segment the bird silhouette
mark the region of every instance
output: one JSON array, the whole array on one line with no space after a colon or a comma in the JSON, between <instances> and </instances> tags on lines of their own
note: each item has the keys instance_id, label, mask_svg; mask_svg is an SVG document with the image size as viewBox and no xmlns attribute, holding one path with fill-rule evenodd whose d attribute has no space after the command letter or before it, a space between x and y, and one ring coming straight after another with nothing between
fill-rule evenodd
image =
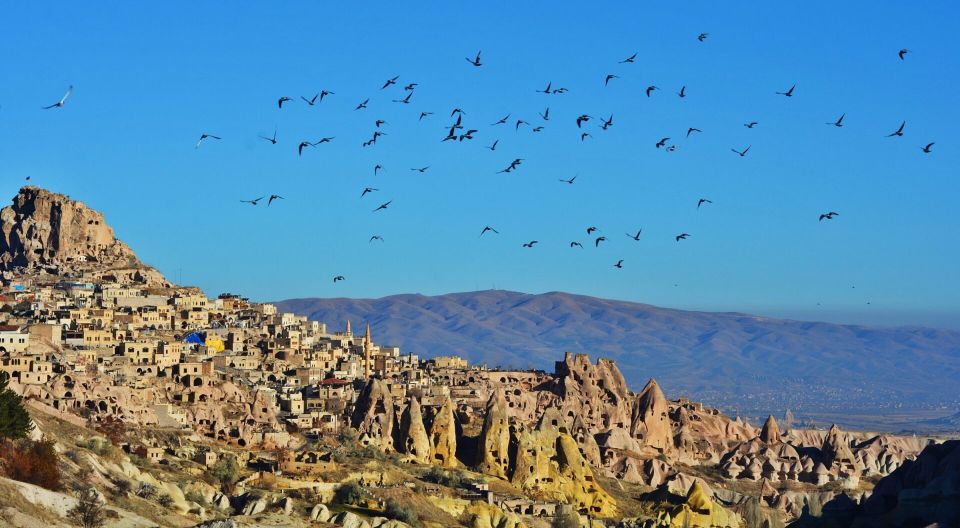
<instances>
[{"instance_id":1,"label":"bird silhouette","mask_svg":"<svg viewBox=\"0 0 960 528\"><path fill-rule=\"evenodd\" d=\"M683 98L686 96L685 93L685 86L682 86L680 90L677 95L681 98Z\"/></svg>"},{"instance_id":2,"label":"bird silhouette","mask_svg":"<svg viewBox=\"0 0 960 528\"><path fill-rule=\"evenodd\" d=\"M674 237L677 242L681 240L686 240L690 235L687 233L682 233Z\"/></svg>"},{"instance_id":3,"label":"bird silhouette","mask_svg":"<svg viewBox=\"0 0 960 528\"><path fill-rule=\"evenodd\" d=\"M404 87L404 91L413 91L418 85L418 83L410 83L405 86Z\"/></svg>"},{"instance_id":4,"label":"bird silhouette","mask_svg":"<svg viewBox=\"0 0 960 528\"><path fill-rule=\"evenodd\" d=\"M826 213L819 215L819 220L817 221L821 221L825 219L832 220L834 217L839 215L839 213L831 211L831 212Z\"/></svg>"},{"instance_id":5,"label":"bird silhouette","mask_svg":"<svg viewBox=\"0 0 960 528\"><path fill-rule=\"evenodd\" d=\"M200 145L207 139L214 139L218 140L222 139L218 136L206 133L203 133L200 137L195 146L195 149L199 148Z\"/></svg>"},{"instance_id":6,"label":"bird silhouette","mask_svg":"<svg viewBox=\"0 0 960 528\"><path fill-rule=\"evenodd\" d=\"M622 259L618 260L619 261L612 266L619 269L622 269L623 266L622 265L624 261L625 260Z\"/></svg>"},{"instance_id":7,"label":"bird silhouette","mask_svg":"<svg viewBox=\"0 0 960 528\"><path fill-rule=\"evenodd\" d=\"M298 146L298 156L302 156L302 152L304 148L308 147L312 147L313 145L314 144L309 141L302 141Z\"/></svg>"},{"instance_id":8,"label":"bird silhouette","mask_svg":"<svg viewBox=\"0 0 960 528\"><path fill-rule=\"evenodd\" d=\"M531 131L535 133L540 132L546 127L542 126L537 126L532 128Z\"/></svg>"},{"instance_id":9,"label":"bird silhouette","mask_svg":"<svg viewBox=\"0 0 960 528\"><path fill-rule=\"evenodd\" d=\"M524 249L525 248L533 248L536 243L537 245L538 241L537 240L533 240L531 241L523 244Z\"/></svg>"},{"instance_id":10,"label":"bird silhouette","mask_svg":"<svg viewBox=\"0 0 960 528\"><path fill-rule=\"evenodd\" d=\"M73 89L73 85L69 85L67 90L65 94L55 103L41 108L46 109L60 108L64 106L67 100L71 96Z\"/></svg>"},{"instance_id":11,"label":"bird silhouette","mask_svg":"<svg viewBox=\"0 0 960 528\"><path fill-rule=\"evenodd\" d=\"M572 185L575 181L577 177L577 175L575 175L575 176L568 180L563 179L559 179L559 181L565 183L570 184Z\"/></svg>"},{"instance_id":12,"label":"bird silhouette","mask_svg":"<svg viewBox=\"0 0 960 528\"><path fill-rule=\"evenodd\" d=\"M641 236L642 231L642 227L634 236L629 233L626 234L628 237L636 241L639 241Z\"/></svg>"},{"instance_id":13,"label":"bird silhouette","mask_svg":"<svg viewBox=\"0 0 960 528\"><path fill-rule=\"evenodd\" d=\"M383 166L379 164L377 164L376 166L375 164L374 171L375 175L377 175L380 170L383 170Z\"/></svg>"},{"instance_id":14,"label":"bird silhouette","mask_svg":"<svg viewBox=\"0 0 960 528\"><path fill-rule=\"evenodd\" d=\"M923 152L928 154L931 153L932 146L936 143L932 142L930 143L929 143L923 147L920 148Z\"/></svg>"},{"instance_id":15,"label":"bird silhouette","mask_svg":"<svg viewBox=\"0 0 960 528\"><path fill-rule=\"evenodd\" d=\"M590 120L591 116L585 114L581 114L581 115L577 117L576 122L578 128L580 128L582 123Z\"/></svg>"},{"instance_id":16,"label":"bird silhouette","mask_svg":"<svg viewBox=\"0 0 960 528\"><path fill-rule=\"evenodd\" d=\"M699 42L704 42L708 36L708 33L700 33L697 38Z\"/></svg>"},{"instance_id":17,"label":"bird silhouette","mask_svg":"<svg viewBox=\"0 0 960 528\"><path fill-rule=\"evenodd\" d=\"M523 120L518 120L516 121L515 130L518 130L521 125L522 124L529 125L529 123Z\"/></svg>"},{"instance_id":18,"label":"bird silhouette","mask_svg":"<svg viewBox=\"0 0 960 528\"><path fill-rule=\"evenodd\" d=\"M744 127L751 129L755 127L758 123L759 122L750 122L743 125L746 126Z\"/></svg>"},{"instance_id":19,"label":"bird silhouette","mask_svg":"<svg viewBox=\"0 0 960 528\"><path fill-rule=\"evenodd\" d=\"M652 85L647 87L645 91L648 98L651 96L652 92L660 89L657 87Z\"/></svg>"},{"instance_id":20,"label":"bird silhouette","mask_svg":"<svg viewBox=\"0 0 960 528\"><path fill-rule=\"evenodd\" d=\"M703 198L700 198L697 204L697 209L699 209L704 203L708 203L710 204L714 203L711 200Z\"/></svg>"},{"instance_id":21,"label":"bird silhouette","mask_svg":"<svg viewBox=\"0 0 960 528\"><path fill-rule=\"evenodd\" d=\"M905 48L904 48L899 50L898 55L900 60L904 60L905 56L911 51Z\"/></svg>"},{"instance_id":22,"label":"bird silhouette","mask_svg":"<svg viewBox=\"0 0 960 528\"><path fill-rule=\"evenodd\" d=\"M319 92L310 99L305 98L307 97L301 96L299 97L310 106L314 106L319 96Z\"/></svg>"},{"instance_id":23,"label":"bird silhouette","mask_svg":"<svg viewBox=\"0 0 960 528\"><path fill-rule=\"evenodd\" d=\"M499 234L499 231L489 226L485 226L481 232L480 234L481 238L485 233L490 232L494 233L495 234Z\"/></svg>"},{"instance_id":24,"label":"bird silhouette","mask_svg":"<svg viewBox=\"0 0 960 528\"><path fill-rule=\"evenodd\" d=\"M465 58L468 62L472 64L473 66L478 67L482 66L480 58L482 52L478 51L474 59L471 60L469 57Z\"/></svg>"},{"instance_id":25,"label":"bird silhouette","mask_svg":"<svg viewBox=\"0 0 960 528\"><path fill-rule=\"evenodd\" d=\"M333 282L336 283L340 281L344 281L345 279L345 277L341 275L338 275L333 278Z\"/></svg>"},{"instance_id":26,"label":"bird silhouette","mask_svg":"<svg viewBox=\"0 0 960 528\"><path fill-rule=\"evenodd\" d=\"M622 64L627 63L634 63L638 53L634 53L634 54L621 61L618 62Z\"/></svg>"},{"instance_id":27,"label":"bird silhouette","mask_svg":"<svg viewBox=\"0 0 960 528\"><path fill-rule=\"evenodd\" d=\"M284 199L284 197L275 194L271 194L268 199L268 206L270 206L274 200L280 199Z\"/></svg>"},{"instance_id":28,"label":"bird silhouette","mask_svg":"<svg viewBox=\"0 0 960 528\"><path fill-rule=\"evenodd\" d=\"M388 124L385 120L378 119L376 120L375 121L375 128L378 128L383 125Z\"/></svg>"},{"instance_id":29,"label":"bird silhouette","mask_svg":"<svg viewBox=\"0 0 960 528\"><path fill-rule=\"evenodd\" d=\"M783 95L787 97L792 97L796 85L792 85L787 91L783 92L776 92L776 94L781 95Z\"/></svg>"},{"instance_id":30,"label":"bird silhouette","mask_svg":"<svg viewBox=\"0 0 960 528\"><path fill-rule=\"evenodd\" d=\"M585 132L581 134L581 141L585 141L585 139L593 136L590 134Z\"/></svg>"},{"instance_id":31,"label":"bird silhouette","mask_svg":"<svg viewBox=\"0 0 960 528\"><path fill-rule=\"evenodd\" d=\"M278 108L282 109L283 104L286 102L292 101L291 97L283 96L278 99Z\"/></svg>"},{"instance_id":32,"label":"bird silhouette","mask_svg":"<svg viewBox=\"0 0 960 528\"><path fill-rule=\"evenodd\" d=\"M358 110L367 108L367 105L369 101L369 98L368 98L356 106L355 110Z\"/></svg>"},{"instance_id":33,"label":"bird silhouette","mask_svg":"<svg viewBox=\"0 0 960 528\"><path fill-rule=\"evenodd\" d=\"M389 207L392 202L392 200L382 204L372 211L375 212L382 210L386 210Z\"/></svg>"},{"instance_id":34,"label":"bird silhouette","mask_svg":"<svg viewBox=\"0 0 960 528\"><path fill-rule=\"evenodd\" d=\"M363 198L366 194L374 192L379 191L379 189L370 187L365 187L361 194L361 198Z\"/></svg>"},{"instance_id":35,"label":"bird silhouette","mask_svg":"<svg viewBox=\"0 0 960 528\"><path fill-rule=\"evenodd\" d=\"M671 140L670 139L669 137L664 137L655 144L656 148L660 148L666 145L667 141Z\"/></svg>"},{"instance_id":36,"label":"bird silhouette","mask_svg":"<svg viewBox=\"0 0 960 528\"><path fill-rule=\"evenodd\" d=\"M583 247L581 243L576 241L572 241L569 245L571 248L575 247L579 247L582 249Z\"/></svg>"},{"instance_id":37,"label":"bird silhouette","mask_svg":"<svg viewBox=\"0 0 960 528\"><path fill-rule=\"evenodd\" d=\"M610 80L620 78L616 75L612 74L609 74L605 77L604 86L608 85Z\"/></svg>"},{"instance_id":38,"label":"bird silhouette","mask_svg":"<svg viewBox=\"0 0 960 528\"><path fill-rule=\"evenodd\" d=\"M425 167L417 168L412 168L409 170L413 171L416 171L420 173L424 173L431 167L429 166L423 166Z\"/></svg>"},{"instance_id":39,"label":"bird silhouette","mask_svg":"<svg viewBox=\"0 0 960 528\"><path fill-rule=\"evenodd\" d=\"M383 242L384 240L382 236L378 235L372 235L368 241L368 243L373 241L376 240Z\"/></svg>"},{"instance_id":40,"label":"bird silhouette","mask_svg":"<svg viewBox=\"0 0 960 528\"><path fill-rule=\"evenodd\" d=\"M887 137L892 137L896 136L901 137L904 135L905 122L904 120L896 131L886 136Z\"/></svg>"},{"instance_id":41,"label":"bird silhouette","mask_svg":"<svg viewBox=\"0 0 960 528\"><path fill-rule=\"evenodd\" d=\"M413 91L410 91L404 98L400 99L397 99L391 100L396 103L409 104L411 98L413 94Z\"/></svg>"},{"instance_id":42,"label":"bird silhouette","mask_svg":"<svg viewBox=\"0 0 960 528\"><path fill-rule=\"evenodd\" d=\"M311 144L314 146L321 144L328 143L332 141L336 137L324 137L319 140Z\"/></svg>"},{"instance_id":43,"label":"bird silhouette","mask_svg":"<svg viewBox=\"0 0 960 528\"><path fill-rule=\"evenodd\" d=\"M744 157L750 149L752 147L748 146L747 148L742 151L739 151L735 149L731 148L732 151L736 153L741 157Z\"/></svg>"},{"instance_id":44,"label":"bird silhouette","mask_svg":"<svg viewBox=\"0 0 960 528\"><path fill-rule=\"evenodd\" d=\"M330 91L324 90L323 89L320 93L320 98L319 102L322 102L324 98L330 95L334 95L335 93Z\"/></svg>"},{"instance_id":45,"label":"bird silhouette","mask_svg":"<svg viewBox=\"0 0 960 528\"><path fill-rule=\"evenodd\" d=\"M605 241L608 239L604 236L600 236L595 239L595 247L599 247L600 243Z\"/></svg>"},{"instance_id":46,"label":"bird silhouette","mask_svg":"<svg viewBox=\"0 0 960 528\"><path fill-rule=\"evenodd\" d=\"M259 137L269 142L274 145L277 144L276 133L276 128L275 131L272 137L258 136Z\"/></svg>"},{"instance_id":47,"label":"bird silhouette","mask_svg":"<svg viewBox=\"0 0 960 528\"><path fill-rule=\"evenodd\" d=\"M603 120L601 127L602 130L606 130L613 125L613 114L611 114L609 118L607 120Z\"/></svg>"},{"instance_id":48,"label":"bird silhouette","mask_svg":"<svg viewBox=\"0 0 960 528\"><path fill-rule=\"evenodd\" d=\"M249 200L240 200L241 203L248 203L254 206L256 206L260 200L261 201L264 197L265 196L263 196L257 198Z\"/></svg>"},{"instance_id":49,"label":"bird silhouette","mask_svg":"<svg viewBox=\"0 0 960 528\"><path fill-rule=\"evenodd\" d=\"M586 233L589 235L590 235L594 232L598 231L598 228L594 226L591 226L586 229Z\"/></svg>"},{"instance_id":50,"label":"bird silhouette","mask_svg":"<svg viewBox=\"0 0 960 528\"><path fill-rule=\"evenodd\" d=\"M692 132L701 132L703 131L697 128L691 127L689 127L687 132L686 137L689 137Z\"/></svg>"},{"instance_id":51,"label":"bird silhouette","mask_svg":"<svg viewBox=\"0 0 960 528\"><path fill-rule=\"evenodd\" d=\"M834 122L828 122L824 124L831 125L832 125L839 128L839 127L843 127L842 122L845 116L845 112Z\"/></svg>"},{"instance_id":52,"label":"bird silhouette","mask_svg":"<svg viewBox=\"0 0 960 528\"><path fill-rule=\"evenodd\" d=\"M465 139L470 140L474 139L472 134L479 132L475 129L472 129L468 130L459 136L459 141L463 141Z\"/></svg>"},{"instance_id":53,"label":"bird silhouette","mask_svg":"<svg viewBox=\"0 0 960 528\"><path fill-rule=\"evenodd\" d=\"M537 92L542 93L549 94L553 93L552 90L552 81L547 83L548 84L544 90L537 90Z\"/></svg>"},{"instance_id":54,"label":"bird silhouette","mask_svg":"<svg viewBox=\"0 0 960 528\"><path fill-rule=\"evenodd\" d=\"M539 114L544 121L549 121L549 115L550 111L549 107L547 107L544 112L540 113Z\"/></svg>"},{"instance_id":55,"label":"bird silhouette","mask_svg":"<svg viewBox=\"0 0 960 528\"><path fill-rule=\"evenodd\" d=\"M433 112L421 112L419 117L418 121L422 121L423 118L433 114Z\"/></svg>"},{"instance_id":56,"label":"bird silhouette","mask_svg":"<svg viewBox=\"0 0 960 528\"><path fill-rule=\"evenodd\" d=\"M512 114L508 114L496 122L490 125L494 126L502 124L506 124L511 115Z\"/></svg>"},{"instance_id":57,"label":"bird silhouette","mask_svg":"<svg viewBox=\"0 0 960 528\"><path fill-rule=\"evenodd\" d=\"M392 85L396 84L396 82L399 78L399 76L392 77L394 78L389 79L385 82L381 88L381 90L386 88Z\"/></svg>"},{"instance_id":58,"label":"bird silhouette","mask_svg":"<svg viewBox=\"0 0 960 528\"><path fill-rule=\"evenodd\" d=\"M492 151L496 151L495 150L499 141L499 139L496 139L490 146L484 147Z\"/></svg>"}]
</instances>

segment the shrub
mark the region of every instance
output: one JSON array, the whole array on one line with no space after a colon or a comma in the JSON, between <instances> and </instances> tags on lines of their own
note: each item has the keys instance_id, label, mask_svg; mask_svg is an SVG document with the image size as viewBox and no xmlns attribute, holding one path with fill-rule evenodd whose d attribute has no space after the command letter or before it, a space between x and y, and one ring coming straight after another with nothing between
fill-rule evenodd
<instances>
[{"instance_id":1,"label":"shrub","mask_svg":"<svg viewBox=\"0 0 960 528\"><path fill-rule=\"evenodd\" d=\"M132 485L131 481L121 478L113 482L115 486L117 493L124 496L128 494L132 491Z\"/></svg>"},{"instance_id":2,"label":"shrub","mask_svg":"<svg viewBox=\"0 0 960 528\"><path fill-rule=\"evenodd\" d=\"M559 512L554 517L551 523L551 528L580 528L580 521L578 516L572 512Z\"/></svg>"},{"instance_id":3,"label":"shrub","mask_svg":"<svg viewBox=\"0 0 960 528\"><path fill-rule=\"evenodd\" d=\"M37 485L52 490L59 490L61 486L61 474L58 465L58 456L53 442L45 439L38 441L23 439L15 443L7 441L0 448L0 460L7 476L12 479Z\"/></svg>"},{"instance_id":4,"label":"shrub","mask_svg":"<svg viewBox=\"0 0 960 528\"><path fill-rule=\"evenodd\" d=\"M413 527L417 527L420 526L419 518L416 512L410 507L402 504L398 501L392 498L387 501L384 515L388 518L403 522Z\"/></svg>"},{"instance_id":5,"label":"shrub","mask_svg":"<svg viewBox=\"0 0 960 528\"><path fill-rule=\"evenodd\" d=\"M465 481L460 473L445 471L437 466L431 466L431 468L424 474L422 478L427 481L451 488L460 488L465 485Z\"/></svg>"},{"instance_id":6,"label":"shrub","mask_svg":"<svg viewBox=\"0 0 960 528\"><path fill-rule=\"evenodd\" d=\"M119 446L123 441L126 434L126 426L122 419L115 417L111 415L106 417L97 425L96 430L103 434L114 446Z\"/></svg>"},{"instance_id":7,"label":"shrub","mask_svg":"<svg viewBox=\"0 0 960 528\"><path fill-rule=\"evenodd\" d=\"M8 388L8 374L0 371L0 440L7 439L17 439L24 438L33 428L33 424L20 396Z\"/></svg>"},{"instance_id":8,"label":"shrub","mask_svg":"<svg viewBox=\"0 0 960 528\"><path fill-rule=\"evenodd\" d=\"M169 508L173 503L173 498L169 495L162 495L158 497L157 501L159 505L165 508Z\"/></svg>"},{"instance_id":9,"label":"shrub","mask_svg":"<svg viewBox=\"0 0 960 528\"><path fill-rule=\"evenodd\" d=\"M104 526L106 518L97 493L95 489L91 487L85 490L80 496L77 505L67 512L67 517L83 528L99 528Z\"/></svg>"},{"instance_id":10,"label":"shrub","mask_svg":"<svg viewBox=\"0 0 960 528\"><path fill-rule=\"evenodd\" d=\"M86 441L78 444L96 454L99 456L106 456L113 452L113 446L108 439L97 437L93 437Z\"/></svg>"},{"instance_id":11,"label":"shrub","mask_svg":"<svg viewBox=\"0 0 960 528\"><path fill-rule=\"evenodd\" d=\"M333 498L334 503L345 505L356 505L366 496L366 490L354 482L347 482L339 486L336 491Z\"/></svg>"},{"instance_id":12,"label":"shrub","mask_svg":"<svg viewBox=\"0 0 960 528\"><path fill-rule=\"evenodd\" d=\"M209 506L204 496L200 493L196 491L191 491L185 494L185 500L192 502L204 507Z\"/></svg>"},{"instance_id":13,"label":"shrub","mask_svg":"<svg viewBox=\"0 0 960 528\"><path fill-rule=\"evenodd\" d=\"M136 492L136 496L148 500L150 500L156 496L156 488L152 485L143 481L139 486Z\"/></svg>"},{"instance_id":14,"label":"shrub","mask_svg":"<svg viewBox=\"0 0 960 528\"><path fill-rule=\"evenodd\" d=\"M224 456L213 466L207 470L206 475L208 479L219 485L224 491L230 491L239 479L240 473L240 468L235 458L230 456Z\"/></svg>"}]
</instances>

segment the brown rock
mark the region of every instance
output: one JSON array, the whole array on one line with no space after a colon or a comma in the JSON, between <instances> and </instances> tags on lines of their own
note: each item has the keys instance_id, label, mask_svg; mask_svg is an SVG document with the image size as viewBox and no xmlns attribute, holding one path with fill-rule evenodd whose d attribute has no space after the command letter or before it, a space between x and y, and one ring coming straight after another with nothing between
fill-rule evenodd
<instances>
[{"instance_id":1,"label":"brown rock","mask_svg":"<svg viewBox=\"0 0 960 528\"><path fill-rule=\"evenodd\" d=\"M385 381L377 378L368 381L361 393L357 398L350 424L361 434L361 441L369 445L376 445L386 452L394 449L393 437L395 424L395 411L393 397Z\"/></svg>"},{"instance_id":2,"label":"brown rock","mask_svg":"<svg viewBox=\"0 0 960 528\"><path fill-rule=\"evenodd\" d=\"M486 474L506 479L508 475L510 463L509 455L510 435L510 427L506 412L506 403L501 390L495 390L486 404L486 413L479 441L479 465L480 471Z\"/></svg>"},{"instance_id":3,"label":"brown rock","mask_svg":"<svg viewBox=\"0 0 960 528\"><path fill-rule=\"evenodd\" d=\"M459 463L456 457L457 441L457 426L454 414L454 405L451 399L447 398L432 420L429 439L430 447L430 459L434 464L446 467L457 467Z\"/></svg>"},{"instance_id":4,"label":"brown rock","mask_svg":"<svg viewBox=\"0 0 960 528\"><path fill-rule=\"evenodd\" d=\"M656 381L651 378L643 389L637 396L634 402L632 415L631 436L642 441L644 445L651 447L661 452L669 450L672 445L672 436L671 426L668 414L668 403Z\"/></svg>"},{"instance_id":5,"label":"brown rock","mask_svg":"<svg viewBox=\"0 0 960 528\"><path fill-rule=\"evenodd\" d=\"M417 462L426 463L430 462L430 441L424 425L420 404L417 398L411 397L409 403L401 416L399 432L399 442L396 446Z\"/></svg>"},{"instance_id":6,"label":"brown rock","mask_svg":"<svg viewBox=\"0 0 960 528\"><path fill-rule=\"evenodd\" d=\"M772 415L769 415L762 428L760 434L760 439L767 444L779 443L781 441L779 429L776 421Z\"/></svg>"}]
</instances>

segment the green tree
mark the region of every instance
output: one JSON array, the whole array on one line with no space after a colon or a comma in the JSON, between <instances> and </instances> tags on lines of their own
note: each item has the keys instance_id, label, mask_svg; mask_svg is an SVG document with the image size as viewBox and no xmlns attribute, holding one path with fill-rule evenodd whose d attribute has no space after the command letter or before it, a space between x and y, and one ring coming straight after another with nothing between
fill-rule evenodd
<instances>
[{"instance_id":1,"label":"green tree","mask_svg":"<svg viewBox=\"0 0 960 528\"><path fill-rule=\"evenodd\" d=\"M83 528L101 528L105 523L105 517L103 509L100 503L98 495L95 489L91 487L81 493L79 500L76 506L68 511L67 517Z\"/></svg>"},{"instance_id":2,"label":"green tree","mask_svg":"<svg viewBox=\"0 0 960 528\"><path fill-rule=\"evenodd\" d=\"M223 490L230 491L239 479L240 473L240 468L235 458L231 456L224 456L212 467L208 470L207 475L213 480L219 484Z\"/></svg>"},{"instance_id":3,"label":"green tree","mask_svg":"<svg viewBox=\"0 0 960 528\"><path fill-rule=\"evenodd\" d=\"M33 424L20 396L8 388L8 375L0 371L0 439L17 439L25 437L33 428Z\"/></svg>"},{"instance_id":4,"label":"green tree","mask_svg":"<svg viewBox=\"0 0 960 528\"><path fill-rule=\"evenodd\" d=\"M365 490L355 482L347 482L338 487L334 495L334 503L346 505L357 505L365 496Z\"/></svg>"}]
</instances>

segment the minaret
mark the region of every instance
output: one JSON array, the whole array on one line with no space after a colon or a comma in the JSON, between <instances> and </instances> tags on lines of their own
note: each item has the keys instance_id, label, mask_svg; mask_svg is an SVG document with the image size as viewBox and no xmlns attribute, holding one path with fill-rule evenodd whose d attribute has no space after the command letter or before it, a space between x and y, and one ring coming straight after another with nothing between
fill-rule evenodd
<instances>
[{"instance_id":1,"label":"minaret","mask_svg":"<svg viewBox=\"0 0 960 528\"><path fill-rule=\"evenodd\" d=\"M369 322L367 322L365 334L363 342L364 356L364 366L365 378L369 380L371 373L371 369L370 365L372 345L371 330Z\"/></svg>"},{"instance_id":2,"label":"minaret","mask_svg":"<svg viewBox=\"0 0 960 528\"><path fill-rule=\"evenodd\" d=\"M345 335L349 337L352 336L352 329L350 320L348 319L346 323L346 326Z\"/></svg>"}]
</instances>

